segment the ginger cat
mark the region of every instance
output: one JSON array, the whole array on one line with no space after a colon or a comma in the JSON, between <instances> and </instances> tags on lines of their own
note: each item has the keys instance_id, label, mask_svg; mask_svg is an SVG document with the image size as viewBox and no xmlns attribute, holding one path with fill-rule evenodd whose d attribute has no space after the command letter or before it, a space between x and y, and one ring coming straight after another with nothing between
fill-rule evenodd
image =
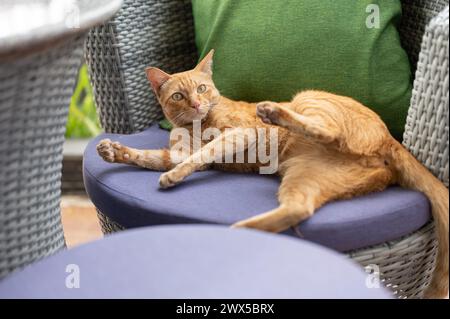
<instances>
[{"instance_id":1,"label":"ginger cat","mask_svg":"<svg viewBox=\"0 0 450 319\"><path fill-rule=\"evenodd\" d=\"M449 244L449 190L392 137L382 120L370 109L350 98L319 91L305 91L297 94L291 102L281 103L270 102L252 103L232 101L220 95L212 80L212 50L193 70L170 75L156 68L146 68L147 76L167 119L176 127L184 127L192 134L193 120L201 121L201 130L211 127L218 128L224 133L208 142L204 142L197 152L184 154L176 159L172 157L169 149L153 150L138 150L103 139L97 147L98 153L105 161L135 165L153 170L168 171L160 176L160 187L165 188L174 186L195 171L209 167L234 171L257 171L262 163L226 164L202 162L202 155L209 154L218 143L230 143L230 137L240 138L241 131L236 128L278 128L278 147L279 164L278 172L282 180L278 195L280 206L271 211L237 223L232 227L248 227L278 233L311 217L314 211L327 202L382 190L394 183L423 192L430 199L439 245L436 266L431 283L424 296L429 298L444 297L448 294ZM226 154L235 150L225 147L223 152L214 155L217 159L236 154ZM255 142L248 140L245 147Z\"/></svg>"}]
</instances>

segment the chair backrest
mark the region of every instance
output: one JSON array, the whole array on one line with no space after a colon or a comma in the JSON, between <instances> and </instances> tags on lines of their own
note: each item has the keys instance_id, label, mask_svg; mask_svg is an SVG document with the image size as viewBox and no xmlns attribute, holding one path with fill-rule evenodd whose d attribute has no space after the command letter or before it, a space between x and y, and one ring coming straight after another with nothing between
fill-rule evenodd
<instances>
[{"instance_id":1,"label":"chair backrest","mask_svg":"<svg viewBox=\"0 0 450 319\"><path fill-rule=\"evenodd\" d=\"M116 16L108 23L91 31L86 44L86 59L88 63L91 82L93 86L101 124L105 131L116 133L130 133L144 129L152 122L163 117L160 107L150 89L143 73L144 68L152 65L160 67L169 72L175 72L192 68L197 59L191 0L124 0L124 4ZM400 26L402 44L408 53L414 75L420 50L422 37L426 26L432 17L436 15L448 4L449 0L402 0L404 17Z\"/></svg>"},{"instance_id":2,"label":"chair backrest","mask_svg":"<svg viewBox=\"0 0 450 319\"><path fill-rule=\"evenodd\" d=\"M410 60L413 74L415 73L423 35L426 27L430 20L434 17L446 7L449 5L449 0L402 0L403 17L400 24L399 29L402 45L407 52Z\"/></svg>"},{"instance_id":3,"label":"chair backrest","mask_svg":"<svg viewBox=\"0 0 450 319\"><path fill-rule=\"evenodd\" d=\"M144 68L150 66L156 66L170 73L185 70L193 67L197 59L197 55L195 43L191 0L125 0L122 7L116 16L106 24L91 31L86 42L86 59L101 124L106 132L121 133L130 133L144 129L152 122L162 117L161 109L153 94L145 77Z\"/></svg>"}]
</instances>

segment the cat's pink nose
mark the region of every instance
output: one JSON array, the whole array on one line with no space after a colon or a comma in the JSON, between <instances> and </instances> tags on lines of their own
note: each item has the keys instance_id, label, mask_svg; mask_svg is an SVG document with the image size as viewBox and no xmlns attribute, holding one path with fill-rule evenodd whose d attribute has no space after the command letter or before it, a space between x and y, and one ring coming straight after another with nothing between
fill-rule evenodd
<instances>
[{"instance_id":1,"label":"cat's pink nose","mask_svg":"<svg viewBox=\"0 0 450 319\"><path fill-rule=\"evenodd\" d=\"M201 104L200 103L199 101L193 101L191 105L191 107L197 109L197 110L199 109Z\"/></svg>"}]
</instances>

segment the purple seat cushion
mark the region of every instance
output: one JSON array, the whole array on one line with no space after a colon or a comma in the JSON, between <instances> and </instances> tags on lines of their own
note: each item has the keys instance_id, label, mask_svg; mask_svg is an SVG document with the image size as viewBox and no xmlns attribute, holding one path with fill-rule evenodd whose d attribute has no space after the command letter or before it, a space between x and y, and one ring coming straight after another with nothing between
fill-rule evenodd
<instances>
[{"instance_id":1,"label":"purple seat cushion","mask_svg":"<svg viewBox=\"0 0 450 319\"><path fill-rule=\"evenodd\" d=\"M278 206L276 194L279 184L279 178L275 176L230 173L215 171L197 172L172 189L164 190L159 189L158 179L161 173L121 164L111 164L103 161L97 154L95 147L100 139L107 138L138 148L157 148L166 147L168 140L168 133L155 125L140 133L131 135L102 134L90 142L84 154L84 180L87 192L95 205L106 215L126 228L154 225L188 223L209 223L230 225L235 222L267 211ZM421 193L396 187L392 187L384 191L348 200L332 202L319 209L310 219L300 224L299 229L304 238L340 251L346 251L397 239L422 227L430 218L430 209L428 199ZM297 236L293 230L287 230L286 234Z\"/></svg>"},{"instance_id":2,"label":"purple seat cushion","mask_svg":"<svg viewBox=\"0 0 450 319\"><path fill-rule=\"evenodd\" d=\"M366 287L367 276L362 268L338 253L308 242L277 235L248 230L234 230L220 226L165 226L131 230L112 235L104 239L63 252L36 263L0 282L0 298L213 298L391 298L390 294L384 289L375 289ZM70 288L76 283L73 276L79 273L79 288Z\"/></svg>"}]
</instances>

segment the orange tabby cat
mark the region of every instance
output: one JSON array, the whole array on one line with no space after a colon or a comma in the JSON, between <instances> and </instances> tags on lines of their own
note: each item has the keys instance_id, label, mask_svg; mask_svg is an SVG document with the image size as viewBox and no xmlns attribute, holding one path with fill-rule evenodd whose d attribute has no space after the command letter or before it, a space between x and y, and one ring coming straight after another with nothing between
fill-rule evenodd
<instances>
[{"instance_id":1,"label":"orange tabby cat","mask_svg":"<svg viewBox=\"0 0 450 319\"><path fill-rule=\"evenodd\" d=\"M228 164L202 162L202 155L209 154L218 143L230 143L229 136L239 138L242 131L236 128L278 128L278 144L279 166L278 173L282 178L278 195L280 206L273 210L235 224L234 227L248 227L273 232L280 232L310 217L320 206L330 201L382 190L394 183L423 192L430 199L439 243L436 266L431 283L426 292L426 297L444 297L448 292L449 214L449 193L447 188L425 168L391 136L383 121L370 109L350 98L319 91L307 91L297 94L291 102L285 103L263 102L256 104L232 101L220 95L212 80L212 50L194 70L170 75L154 67L146 70L147 76L167 118L176 127L184 127L192 133L192 121L201 120L201 130L212 127L220 129L223 133L211 141L205 142L197 152L183 154L175 160L168 149L156 150L138 150L103 139L97 147L100 157L109 162L132 164L154 170L168 171L160 176L161 188L172 187L194 172L209 167L237 171L257 171L262 163ZM234 148L224 148L220 154L215 154L217 161L226 156L233 156ZM248 140L246 148L253 142Z\"/></svg>"}]
</instances>

